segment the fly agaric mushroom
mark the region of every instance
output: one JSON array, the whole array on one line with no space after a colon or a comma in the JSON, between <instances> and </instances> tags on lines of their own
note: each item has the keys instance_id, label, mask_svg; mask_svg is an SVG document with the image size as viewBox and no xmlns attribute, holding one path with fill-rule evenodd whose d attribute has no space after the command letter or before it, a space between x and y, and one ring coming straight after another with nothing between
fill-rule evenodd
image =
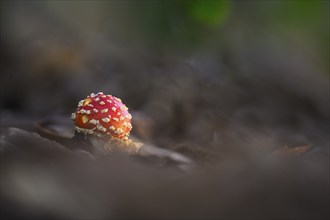
<instances>
[{"instance_id":1,"label":"fly agaric mushroom","mask_svg":"<svg viewBox=\"0 0 330 220\"><path fill-rule=\"evenodd\" d=\"M128 137L132 128L131 121L132 117L127 108L119 98L100 92L96 94L92 93L86 97L86 99L80 101L76 110L75 113L72 113L71 118L74 122L76 132L84 135L89 138L91 143L96 143L97 146L102 145L102 150L111 151L114 147L119 148L129 152L136 152L142 144L128 139Z\"/></svg>"},{"instance_id":2,"label":"fly agaric mushroom","mask_svg":"<svg viewBox=\"0 0 330 220\"><path fill-rule=\"evenodd\" d=\"M80 101L77 108L75 113L72 113L72 119L75 123L75 127L76 131L86 134L90 134L100 136L107 136L118 139L126 141L132 128L131 121L132 116L129 114L128 109L122 102L120 99L115 97L111 95L106 95L101 92L96 94L93 93L85 99Z\"/></svg>"}]
</instances>

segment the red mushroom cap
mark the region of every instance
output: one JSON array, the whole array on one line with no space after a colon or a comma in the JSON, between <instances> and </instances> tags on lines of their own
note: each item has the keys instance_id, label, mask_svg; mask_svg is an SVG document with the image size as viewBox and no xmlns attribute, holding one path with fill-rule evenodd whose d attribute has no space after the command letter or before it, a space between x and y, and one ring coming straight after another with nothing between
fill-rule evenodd
<instances>
[{"instance_id":1,"label":"red mushroom cap","mask_svg":"<svg viewBox=\"0 0 330 220\"><path fill-rule=\"evenodd\" d=\"M132 128L131 121L132 116L129 114L128 109L122 102L120 99L115 97L111 95L106 95L101 92L96 94L92 93L85 99L80 101L77 108L75 113L72 113L72 119L75 123L75 128L77 132L81 132L85 134L94 134L98 136L104 136L111 135L112 138L122 139L126 140Z\"/></svg>"}]
</instances>

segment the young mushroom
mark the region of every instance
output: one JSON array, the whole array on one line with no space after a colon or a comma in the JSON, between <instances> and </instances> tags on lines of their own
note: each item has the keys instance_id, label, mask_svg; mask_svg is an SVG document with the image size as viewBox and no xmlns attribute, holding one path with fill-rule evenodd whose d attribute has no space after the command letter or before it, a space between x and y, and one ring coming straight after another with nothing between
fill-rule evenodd
<instances>
[{"instance_id":1,"label":"young mushroom","mask_svg":"<svg viewBox=\"0 0 330 220\"><path fill-rule=\"evenodd\" d=\"M140 148L141 144L128 139L132 127L131 122L132 117L127 108L119 98L100 92L96 94L92 93L85 99L80 101L76 110L72 115L71 118L74 122L76 132L85 135L93 143L97 142L97 145L102 145L102 150L111 151L115 146L121 150L127 151L135 154Z\"/></svg>"}]
</instances>

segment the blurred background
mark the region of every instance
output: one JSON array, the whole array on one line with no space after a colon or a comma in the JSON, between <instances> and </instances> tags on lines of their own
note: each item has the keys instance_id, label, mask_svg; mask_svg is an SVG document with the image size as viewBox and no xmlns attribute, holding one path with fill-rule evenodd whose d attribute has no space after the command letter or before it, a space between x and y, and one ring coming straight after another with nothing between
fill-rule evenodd
<instances>
[{"instance_id":1,"label":"blurred background","mask_svg":"<svg viewBox=\"0 0 330 220\"><path fill-rule=\"evenodd\" d=\"M70 118L70 114L75 111L78 102L92 92L104 92L121 98L133 114L134 121L132 134L147 143L186 154L203 164L217 164L224 160L256 155L255 150L262 152L279 148L286 145L292 147L307 145L320 149L322 160L316 185L323 189L330 183L327 172L329 145L329 97L329 1L215 1L200 0L188 1L1 1L1 128L12 126L32 130L31 124L50 117ZM329 203L328 191L314 192L314 199L321 198L312 211L295 216L306 206L296 206L294 214L285 217L317 217L326 217L324 209ZM243 165L239 162L233 166L229 165L222 172L230 172ZM163 215L169 217L188 217L178 211L179 215ZM208 207L210 215L219 217L212 208ZM202 182L201 189L209 184ZM311 201L308 193L304 199ZM78 217L70 212L69 217ZM150 217L160 216L155 212ZM202 201L206 201L208 197L204 195ZM98 206L99 213L105 211ZM225 218L234 213L226 213ZM174 214L176 209L170 209ZM236 198L243 194L238 193Z\"/></svg>"},{"instance_id":2,"label":"blurred background","mask_svg":"<svg viewBox=\"0 0 330 220\"><path fill-rule=\"evenodd\" d=\"M205 141L213 133L239 123L251 130L270 134L279 133L281 137L288 136L285 143L302 144L313 141L327 140L329 113L329 1L208 1L73 1L19 2L1 1L1 111L32 116L46 116L52 114L70 115L75 109L78 101L92 92L102 91L122 98L130 109L144 112L156 122L164 136L187 138L205 135ZM205 132L198 135L199 128Z\"/></svg>"}]
</instances>

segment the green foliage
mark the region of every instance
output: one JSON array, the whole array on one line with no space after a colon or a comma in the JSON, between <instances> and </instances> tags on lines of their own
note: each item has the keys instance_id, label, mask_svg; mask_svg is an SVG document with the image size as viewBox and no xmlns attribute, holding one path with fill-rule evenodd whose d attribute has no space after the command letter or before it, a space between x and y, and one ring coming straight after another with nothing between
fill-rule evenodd
<instances>
[{"instance_id":1,"label":"green foliage","mask_svg":"<svg viewBox=\"0 0 330 220\"><path fill-rule=\"evenodd\" d=\"M151 42L156 43L153 45L164 46L173 45L188 48L192 48L197 46L205 40L207 36L212 36L212 31L216 30L223 25L229 16L232 2L220 0L205 0L183 1L166 1L155 0L151 1L139 1L138 4L134 4L132 12L136 13L137 23L136 27L139 27L141 33L143 38L147 38Z\"/></svg>"},{"instance_id":2,"label":"green foliage","mask_svg":"<svg viewBox=\"0 0 330 220\"><path fill-rule=\"evenodd\" d=\"M190 12L192 17L196 20L204 24L214 26L223 24L226 20L230 11L231 2L230 1L218 0L211 0L207 1L203 0L195 0L197 1L192 1L191 6L189 9Z\"/></svg>"}]
</instances>

